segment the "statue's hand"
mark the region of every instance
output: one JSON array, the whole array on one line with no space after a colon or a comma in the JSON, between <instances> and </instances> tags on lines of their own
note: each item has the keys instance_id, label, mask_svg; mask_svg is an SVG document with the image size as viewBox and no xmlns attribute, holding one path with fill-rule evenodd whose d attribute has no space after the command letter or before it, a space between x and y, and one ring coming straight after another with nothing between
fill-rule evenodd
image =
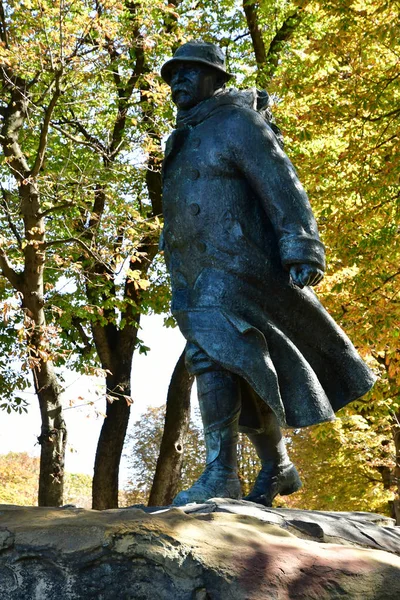
<instances>
[{"instance_id":1,"label":"statue's hand","mask_svg":"<svg viewBox=\"0 0 400 600\"><path fill-rule=\"evenodd\" d=\"M315 286L323 279L324 275L323 271L315 265L311 264L295 264L290 267L290 275L294 284L301 288L305 286Z\"/></svg>"}]
</instances>

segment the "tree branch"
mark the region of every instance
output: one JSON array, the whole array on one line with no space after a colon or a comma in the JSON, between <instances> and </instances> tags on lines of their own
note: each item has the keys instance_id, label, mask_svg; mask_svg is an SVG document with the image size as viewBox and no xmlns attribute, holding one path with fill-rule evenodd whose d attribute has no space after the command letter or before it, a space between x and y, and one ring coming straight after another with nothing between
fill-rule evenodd
<instances>
[{"instance_id":1,"label":"tree branch","mask_svg":"<svg viewBox=\"0 0 400 600\"><path fill-rule=\"evenodd\" d=\"M400 113L400 108L396 108L396 109L380 115L376 117L366 116L368 117L362 117L362 120L370 122L376 122L389 117L399 115Z\"/></svg>"},{"instance_id":2,"label":"tree branch","mask_svg":"<svg viewBox=\"0 0 400 600\"><path fill-rule=\"evenodd\" d=\"M107 369L112 375L116 371L115 366L115 362L116 356L110 346L108 334L110 329L113 329L114 333L116 332L115 326L111 324L108 329L102 325L92 321L91 327L93 338L100 361L103 369Z\"/></svg>"},{"instance_id":3,"label":"tree branch","mask_svg":"<svg viewBox=\"0 0 400 600\"><path fill-rule=\"evenodd\" d=\"M22 240L20 234L11 217L11 214L8 205L8 192L1 185L2 196L3 194L3 199L1 203L5 211L8 223L17 240L18 245L21 250L22 248Z\"/></svg>"},{"instance_id":4,"label":"tree branch","mask_svg":"<svg viewBox=\"0 0 400 600\"><path fill-rule=\"evenodd\" d=\"M149 68L145 65L145 54L143 44L143 36L141 35L139 25L137 19L137 7L135 2L126 2L126 6L129 11L133 26L132 36L134 40L135 65L128 81L125 87L123 87L120 76L117 70L113 69L115 83L119 99L117 116L114 124L109 151L110 158L116 156L122 146L123 133L125 128L127 115L129 107L129 102L140 77L145 73L149 72ZM113 46L109 46L110 59L114 61L118 54Z\"/></svg>"},{"instance_id":5,"label":"tree branch","mask_svg":"<svg viewBox=\"0 0 400 600\"><path fill-rule=\"evenodd\" d=\"M74 237L68 237L70 238L65 238L46 241L44 244L45 248L49 248L47 247L62 245L74 242L81 246L93 259L107 267L107 270L109 270L108 266L102 260L84 241L78 238Z\"/></svg>"},{"instance_id":6,"label":"tree branch","mask_svg":"<svg viewBox=\"0 0 400 600\"><path fill-rule=\"evenodd\" d=\"M83 140L71 134L67 131L62 128L57 124L53 121L51 124L54 129L55 129L64 135L69 139L74 142L79 144L82 145L90 147L96 151L97 152L101 151L99 152L104 156L106 156L105 152L99 147L97 143L95 144L91 142Z\"/></svg>"},{"instance_id":7,"label":"tree branch","mask_svg":"<svg viewBox=\"0 0 400 600\"><path fill-rule=\"evenodd\" d=\"M250 31L247 32L243 33L238 35L234 38L230 40L232 44L250 35Z\"/></svg>"},{"instance_id":8,"label":"tree branch","mask_svg":"<svg viewBox=\"0 0 400 600\"><path fill-rule=\"evenodd\" d=\"M0 135L0 142L3 148L4 154L8 160L8 164L12 173L17 180L21 182L28 178L30 173L29 166L19 144L19 134L21 130L26 116L27 106L27 98L25 95L25 87L21 88L15 84L7 108L4 109L4 120ZM13 84L4 68L0 68L0 72L4 81L7 81L6 85Z\"/></svg>"},{"instance_id":9,"label":"tree branch","mask_svg":"<svg viewBox=\"0 0 400 600\"><path fill-rule=\"evenodd\" d=\"M39 214L39 218L43 218L51 214L60 210L63 210L72 206L73 202L72 201L68 201L68 202L54 206L44 211Z\"/></svg>"},{"instance_id":10,"label":"tree branch","mask_svg":"<svg viewBox=\"0 0 400 600\"><path fill-rule=\"evenodd\" d=\"M376 150L393 140L399 137L397 133L394 134L388 138L387 138L374 146L372 149L372 150ZM385 130L386 132L386 127ZM382 137L381 135L380 137Z\"/></svg>"},{"instance_id":11,"label":"tree branch","mask_svg":"<svg viewBox=\"0 0 400 600\"><path fill-rule=\"evenodd\" d=\"M152 213L153 217L162 214L162 186L161 163L161 158L152 152L148 159L146 173L146 184L152 208ZM160 139L157 137L157 141L159 144L161 153L161 146Z\"/></svg>"},{"instance_id":12,"label":"tree branch","mask_svg":"<svg viewBox=\"0 0 400 600\"><path fill-rule=\"evenodd\" d=\"M104 155L107 155L107 150L105 146L96 137L89 133L86 129L80 122L75 119L74 111L70 109L74 120L63 119L60 124L70 125L78 130L90 144L92 147L98 151L100 150ZM75 141L82 143L78 138Z\"/></svg>"},{"instance_id":13,"label":"tree branch","mask_svg":"<svg viewBox=\"0 0 400 600\"><path fill-rule=\"evenodd\" d=\"M106 196L105 191L103 186L99 184L96 184L94 195L95 196L94 201L92 212L87 230L88 234L90 231L92 239L94 239L95 231L98 227L105 208L106 202Z\"/></svg>"},{"instance_id":14,"label":"tree branch","mask_svg":"<svg viewBox=\"0 0 400 600\"><path fill-rule=\"evenodd\" d=\"M11 284L17 291L22 291L23 276L14 269L11 265L3 249L0 246L0 267L1 271L4 276Z\"/></svg>"},{"instance_id":15,"label":"tree branch","mask_svg":"<svg viewBox=\"0 0 400 600\"><path fill-rule=\"evenodd\" d=\"M105 37L107 42L107 50L111 60L111 67L115 85L119 90L121 87L121 77L118 70L118 67L114 66L115 60L116 62L120 55L116 49L110 37L106 35Z\"/></svg>"},{"instance_id":16,"label":"tree branch","mask_svg":"<svg viewBox=\"0 0 400 600\"><path fill-rule=\"evenodd\" d=\"M400 275L400 270L391 275L384 279L382 283L373 289L368 291L368 294L363 294L357 297L355 301L362 300L367 297L370 299L372 294L373 294L378 291L393 279Z\"/></svg>"},{"instance_id":17,"label":"tree branch","mask_svg":"<svg viewBox=\"0 0 400 600\"><path fill-rule=\"evenodd\" d=\"M50 92L54 86L55 84L55 79L54 79L47 85L46 85L44 90L37 100L32 99L32 104L36 107L34 108L40 109L43 101L44 101L46 97Z\"/></svg>"},{"instance_id":18,"label":"tree branch","mask_svg":"<svg viewBox=\"0 0 400 600\"><path fill-rule=\"evenodd\" d=\"M243 0L243 7L247 23L252 40L255 57L258 68L262 69L266 62L267 56L265 46L260 29L258 25L258 7L254 0Z\"/></svg>"},{"instance_id":19,"label":"tree branch","mask_svg":"<svg viewBox=\"0 0 400 600\"><path fill-rule=\"evenodd\" d=\"M369 296L370 296L377 291L378 291L385 285L389 282L396 277L400 275L400 270L399 270L385 279L380 285L370 291L369 292Z\"/></svg>"},{"instance_id":20,"label":"tree branch","mask_svg":"<svg viewBox=\"0 0 400 600\"><path fill-rule=\"evenodd\" d=\"M6 50L7 49L9 48L8 35L6 22L4 8L3 3L4 2L0 1L0 20L1 24L0 33L0 37L5 46Z\"/></svg>"},{"instance_id":21,"label":"tree branch","mask_svg":"<svg viewBox=\"0 0 400 600\"><path fill-rule=\"evenodd\" d=\"M82 324L82 322L80 318L75 316L73 316L71 320L72 324L76 329L84 345L84 351L88 353L89 352L91 351L92 347L90 339L86 333Z\"/></svg>"},{"instance_id":22,"label":"tree branch","mask_svg":"<svg viewBox=\"0 0 400 600\"><path fill-rule=\"evenodd\" d=\"M271 80L279 64L279 59L285 44L289 40L300 23L303 17L302 13L303 7L307 2L303 2L301 6L292 13L288 15L272 40L269 47L266 59L266 68L265 73L268 80Z\"/></svg>"},{"instance_id":23,"label":"tree branch","mask_svg":"<svg viewBox=\"0 0 400 600\"><path fill-rule=\"evenodd\" d=\"M30 174L32 177L36 177L43 165L47 144L47 139L49 127L51 121L51 117L61 92L59 82L60 84L61 72L56 74L55 83L55 91L46 110L41 130L38 150L36 155L35 162Z\"/></svg>"},{"instance_id":24,"label":"tree branch","mask_svg":"<svg viewBox=\"0 0 400 600\"><path fill-rule=\"evenodd\" d=\"M302 18L302 11L308 0L304 0L294 12L288 15L270 43L268 51L266 49L261 30L259 26L258 3L253 0L243 0L243 7L245 14L247 23L251 37L258 70L257 77L257 83L262 89L266 88L268 83L271 79L279 63L279 58L286 42L290 39Z\"/></svg>"}]
</instances>

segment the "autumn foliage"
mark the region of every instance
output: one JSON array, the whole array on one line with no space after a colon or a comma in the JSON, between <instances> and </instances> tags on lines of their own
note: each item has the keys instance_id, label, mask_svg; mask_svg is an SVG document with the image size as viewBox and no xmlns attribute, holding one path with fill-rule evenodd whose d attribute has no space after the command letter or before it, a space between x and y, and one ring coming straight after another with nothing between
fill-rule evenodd
<instances>
[{"instance_id":1,"label":"autumn foliage","mask_svg":"<svg viewBox=\"0 0 400 600\"><path fill-rule=\"evenodd\" d=\"M39 471L40 463L39 458L25 453L11 452L5 455L0 455L0 504L12 504L28 506L37 504ZM85 508L90 508L91 502L91 476L84 474L75 474L67 473L65 480L65 494L64 498L65 504L73 504Z\"/></svg>"},{"instance_id":2,"label":"autumn foliage","mask_svg":"<svg viewBox=\"0 0 400 600\"><path fill-rule=\"evenodd\" d=\"M198 37L218 43L226 51L229 71L236 75L236 86L268 88L272 112L283 133L286 150L308 192L327 249L328 271L317 293L380 378L372 393L341 412L338 422L288 434L291 451L307 485L290 503L312 508L386 510L400 484L399 234L400 41L398 3L386 0L275 0L235 2L231 0L118 1L10 0L0 2L0 307L3 317L0 323L0 409L24 411L22 391L33 378L42 413L41 503L62 503L66 436L57 368L96 374L104 378L106 417L98 448L93 499L99 509L118 505L118 470L130 409L133 350L148 351L140 338L140 314L168 311L168 282L161 257L156 255L161 223L161 164L163 142L173 126L173 108L168 98L168 88L158 75L161 65L179 43ZM132 430L139 446L142 433L139 426ZM32 473L31 459L25 458L26 473Z\"/></svg>"}]
</instances>

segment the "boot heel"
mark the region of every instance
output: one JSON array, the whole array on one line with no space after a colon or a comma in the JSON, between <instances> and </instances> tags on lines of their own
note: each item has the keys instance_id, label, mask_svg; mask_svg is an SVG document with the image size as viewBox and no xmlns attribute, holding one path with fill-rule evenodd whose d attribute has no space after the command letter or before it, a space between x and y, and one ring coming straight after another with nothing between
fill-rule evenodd
<instances>
[{"instance_id":1,"label":"boot heel","mask_svg":"<svg viewBox=\"0 0 400 600\"><path fill-rule=\"evenodd\" d=\"M284 496L289 495L296 492L297 491L302 488L302 484L300 480L299 482L293 483L290 485L284 487L279 491L279 495Z\"/></svg>"},{"instance_id":2,"label":"boot heel","mask_svg":"<svg viewBox=\"0 0 400 600\"><path fill-rule=\"evenodd\" d=\"M285 478L283 483L279 489L279 495L283 496L292 494L302 488L302 483L296 468L293 465L288 473Z\"/></svg>"},{"instance_id":3,"label":"boot heel","mask_svg":"<svg viewBox=\"0 0 400 600\"><path fill-rule=\"evenodd\" d=\"M293 464L274 474L261 470L252 491L244 500L254 502L268 507L272 506L273 499L278 495L289 495L299 490L302 486L300 478L294 465Z\"/></svg>"}]
</instances>

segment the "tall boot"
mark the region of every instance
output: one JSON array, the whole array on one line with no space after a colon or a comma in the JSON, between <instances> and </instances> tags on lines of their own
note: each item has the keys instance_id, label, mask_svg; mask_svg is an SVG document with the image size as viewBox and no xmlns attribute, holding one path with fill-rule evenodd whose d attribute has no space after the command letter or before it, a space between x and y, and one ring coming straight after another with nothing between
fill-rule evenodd
<instances>
[{"instance_id":1,"label":"tall boot","mask_svg":"<svg viewBox=\"0 0 400 600\"><path fill-rule=\"evenodd\" d=\"M173 504L179 506L191 503L201 503L213 497L231 498L238 499L242 495L237 470L237 457L238 423L241 404L239 377L227 371L217 370L202 373L196 376L199 404L203 423L206 448L206 469L200 477L190 488L179 493L174 500Z\"/></svg>"},{"instance_id":2,"label":"tall boot","mask_svg":"<svg viewBox=\"0 0 400 600\"><path fill-rule=\"evenodd\" d=\"M281 431L276 418L272 411L263 409L262 419L263 429L261 433L247 433L248 437L253 444L262 464L262 467L258 475L252 490L244 499L270 507L276 495L288 495L293 493L302 487L302 484L298 473L295 467L289 458Z\"/></svg>"}]
</instances>

